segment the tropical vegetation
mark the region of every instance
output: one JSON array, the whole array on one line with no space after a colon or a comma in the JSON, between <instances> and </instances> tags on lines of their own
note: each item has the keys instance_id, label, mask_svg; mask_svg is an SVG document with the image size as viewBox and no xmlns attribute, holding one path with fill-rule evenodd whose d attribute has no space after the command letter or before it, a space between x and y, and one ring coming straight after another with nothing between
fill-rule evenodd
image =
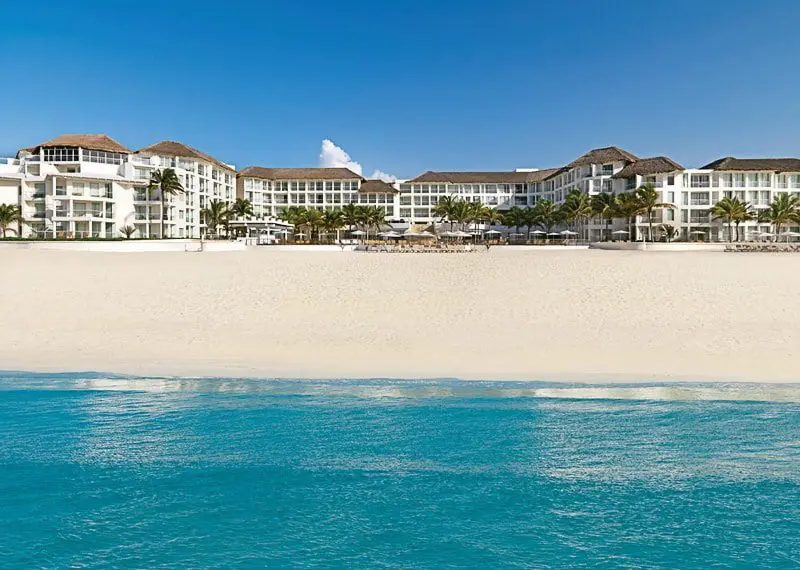
<instances>
[{"instance_id":1,"label":"tropical vegetation","mask_svg":"<svg viewBox=\"0 0 800 570\"><path fill-rule=\"evenodd\" d=\"M152 192L158 192L160 198L161 206L160 234L162 238L168 237L165 234L165 224L166 212L165 208L166 196L173 196L184 193L184 188L173 168L167 168L162 170L156 170L152 172L148 190Z\"/></svg>"},{"instance_id":2,"label":"tropical vegetation","mask_svg":"<svg viewBox=\"0 0 800 570\"><path fill-rule=\"evenodd\" d=\"M0 237L6 237L6 232L9 226L15 223L22 224L24 220L19 206L8 204L0 204Z\"/></svg>"}]
</instances>

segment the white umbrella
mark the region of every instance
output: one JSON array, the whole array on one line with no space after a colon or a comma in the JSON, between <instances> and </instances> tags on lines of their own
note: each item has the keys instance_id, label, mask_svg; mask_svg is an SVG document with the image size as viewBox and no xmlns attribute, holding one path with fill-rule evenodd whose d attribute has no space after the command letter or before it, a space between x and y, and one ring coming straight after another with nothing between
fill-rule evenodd
<instances>
[{"instance_id":1,"label":"white umbrella","mask_svg":"<svg viewBox=\"0 0 800 570\"><path fill-rule=\"evenodd\" d=\"M706 235L706 232L697 230L695 231L690 232L690 234L695 235Z\"/></svg>"},{"instance_id":2,"label":"white umbrella","mask_svg":"<svg viewBox=\"0 0 800 570\"><path fill-rule=\"evenodd\" d=\"M360 230L356 230L351 232L351 235L358 236L365 235L365 232L364 232Z\"/></svg>"},{"instance_id":3,"label":"white umbrella","mask_svg":"<svg viewBox=\"0 0 800 570\"><path fill-rule=\"evenodd\" d=\"M550 236L560 236L561 234L557 232L551 232L546 235Z\"/></svg>"},{"instance_id":4,"label":"white umbrella","mask_svg":"<svg viewBox=\"0 0 800 570\"><path fill-rule=\"evenodd\" d=\"M496 230L489 230L485 232L483 232L487 235L491 234L493 235L497 235L501 234L501 232Z\"/></svg>"},{"instance_id":5,"label":"white umbrella","mask_svg":"<svg viewBox=\"0 0 800 570\"><path fill-rule=\"evenodd\" d=\"M760 237L774 237L775 235L774 233L766 232L761 232L759 233Z\"/></svg>"},{"instance_id":6,"label":"white umbrella","mask_svg":"<svg viewBox=\"0 0 800 570\"><path fill-rule=\"evenodd\" d=\"M791 231L786 231L780 234L781 236L790 237L796 237L800 236L800 233Z\"/></svg>"},{"instance_id":7,"label":"white umbrella","mask_svg":"<svg viewBox=\"0 0 800 570\"><path fill-rule=\"evenodd\" d=\"M533 230L531 233L534 235L545 235L546 233L546 232L539 230Z\"/></svg>"},{"instance_id":8,"label":"white umbrella","mask_svg":"<svg viewBox=\"0 0 800 570\"><path fill-rule=\"evenodd\" d=\"M562 235L568 236L571 235L577 235L577 232L572 231L568 230L565 230L559 233Z\"/></svg>"},{"instance_id":9,"label":"white umbrella","mask_svg":"<svg viewBox=\"0 0 800 570\"><path fill-rule=\"evenodd\" d=\"M625 230L618 230L611 233L613 234L620 235L625 234L629 234L629 232Z\"/></svg>"},{"instance_id":10,"label":"white umbrella","mask_svg":"<svg viewBox=\"0 0 800 570\"><path fill-rule=\"evenodd\" d=\"M472 235L466 232L461 231L457 231L453 233L454 237L458 237L467 238L472 237Z\"/></svg>"}]
</instances>

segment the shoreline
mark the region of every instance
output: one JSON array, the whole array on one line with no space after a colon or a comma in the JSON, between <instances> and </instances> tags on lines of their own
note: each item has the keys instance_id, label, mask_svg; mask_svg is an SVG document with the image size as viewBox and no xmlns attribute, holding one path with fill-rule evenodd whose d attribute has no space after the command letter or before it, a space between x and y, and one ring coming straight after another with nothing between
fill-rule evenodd
<instances>
[{"instance_id":1,"label":"shoreline","mask_svg":"<svg viewBox=\"0 0 800 570\"><path fill-rule=\"evenodd\" d=\"M564 251L506 251L494 248L477 256L425 255L416 256L319 255L258 249L207 256L146 253L125 257L112 253L3 250L0 257L6 273L0 303L6 321L0 329L1 368L37 372L96 371L130 375L306 379L310 380L396 378L627 384L652 382L799 383L800 298L790 285L800 272L800 258L778 254L735 256L713 252Z\"/></svg>"}]
</instances>

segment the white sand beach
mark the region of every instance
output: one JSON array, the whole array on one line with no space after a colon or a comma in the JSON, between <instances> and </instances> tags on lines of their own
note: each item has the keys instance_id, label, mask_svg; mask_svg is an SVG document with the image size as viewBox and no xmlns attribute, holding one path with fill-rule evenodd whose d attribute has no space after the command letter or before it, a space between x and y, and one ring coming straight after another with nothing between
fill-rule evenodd
<instances>
[{"instance_id":1,"label":"white sand beach","mask_svg":"<svg viewBox=\"0 0 800 570\"><path fill-rule=\"evenodd\" d=\"M515 251L500 248L468 255L399 255L344 252L283 252L264 249L223 253L108 253L3 249L0 254L3 275L0 305L6 324L0 331L0 369L35 371L91 371L148 375L231 376L302 378L351 378L372 377L615 381L692 380L800 382L800 298L795 285L800 273L800 256L785 254L738 254L706 252Z\"/></svg>"}]
</instances>

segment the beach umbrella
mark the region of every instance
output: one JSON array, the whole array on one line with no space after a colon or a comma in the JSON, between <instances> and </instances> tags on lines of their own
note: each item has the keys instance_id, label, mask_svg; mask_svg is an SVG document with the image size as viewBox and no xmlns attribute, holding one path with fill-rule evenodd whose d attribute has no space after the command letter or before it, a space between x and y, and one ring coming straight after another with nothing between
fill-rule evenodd
<instances>
[{"instance_id":1,"label":"beach umbrella","mask_svg":"<svg viewBox=\"0 0 800 570\"><path fill-rule=\"evenodd\" d=\"M629 234L629 232L625 230L618 230L613 232L611 233L613 234L618 235L627 234L625 235Z\"/></svg>"},{"instance_id":2,"label":"beach umbrella","mask_svg":"<svg viewBox=\"0 0 800 570\"><path fill-rule=\"evenodd\" d=\"M572 231L568 230L565 230L559 233L562 235L569 236L573 235L577 235L577 232Z\"/></svg>"},{"instance_id":3,"label":"beach umbrella","mask_svg":"<svg viewBox=\"0 0 800 570\"><path fill-rule=\"evenodd\" d=\"M483 232L487 235L497 235L501 234L501 232L496 230L489 230L485 232Z\"/></svg>"},{"instance_id":4,"label":"beach umbrella","mask_svg":"<svg viewBox=\"0 0 800 570\"><path fill-rule=\"evenodd\" d=\"M706 232L697 230L690 232L690 234L695 235L706 235Z\"/></svg>"},{"instance_id":5,"label":"beach umbrella","mask_svg":"<svg viewBox=\"0 0 800 570\"><path fill-rule=\"evenodd\" d=\"M360 236L365 235L365 232L364 232L360 230L356 230L351 232L351 235L356 236Z\"/></svg>"},{"instance_id":6,"label":"beach umbrella","mask_svg":"<svg viewBox=\"0 0 800 570\"><path fill-rule=\"evenodd\" d=\"M557 232L551 232L546 235L550 236L560 236L561 234Z\"/></svg>"},{"instance_id":7,"label":"beach umbrella","mask_svg":"<svg viewBox=\"0 0 800 570\"><path fill-rule=\"evenodd\" d=\"M453 233L454 237L470 238L472 235L466 232L461 231L457 231Z\"/></svg>"},{"instance_id":8,"label":"beach umbrella","mask_svg":"<svg viewBox=\"0 0 800 570\"><path fill-rule=\"evenodd\" d=\"M541 230L533 230L531 233L531 234L536 235L544 235L547 233Z\"/></svg>"}]
</instances>

